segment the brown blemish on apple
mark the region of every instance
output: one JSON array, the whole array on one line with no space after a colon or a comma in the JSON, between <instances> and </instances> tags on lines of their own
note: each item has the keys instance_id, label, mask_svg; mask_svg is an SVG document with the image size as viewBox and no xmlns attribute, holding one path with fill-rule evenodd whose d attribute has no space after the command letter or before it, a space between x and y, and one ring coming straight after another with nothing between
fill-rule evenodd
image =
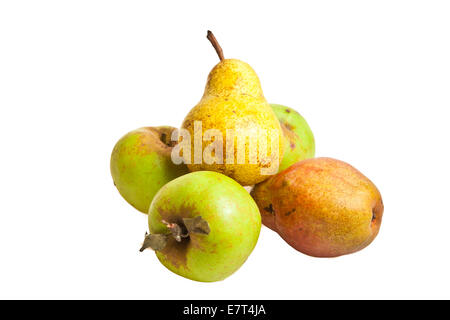
<instances>
[{"instance_id":1,"label":"brown blemish on apple","mask_svg":"<svg viewBox=\"0 0 450 320\"><path fill-rule=\"evenodd\" d=\"M172 223L183 223L182 219L185 218L192 218L196 216L197 215L197 211L195 206L193 205L189 205L183 204L176 213L165 210L164 209L160 207L158 208L158 212L161 218L167 222Z\"/></svg>"},{"instance_id":2,"label":"brown blemish on apple","mask_svg":"<svg viewBox=\"0 0 450 320\"><path fill-rule=\"evenodd\" d=\"M182 267L187 269L187 255L190 249L193 248L204 251L205 247L201 246L199 241L195 241L196 237L208 236L205 234L193 234L181 238L181 241L177 241L172 236L169 240L165 248L160 251L171 264L178 268ZM159 215L165 222L179 225L185 234L186 228L183 221L183 218L193 218L199 216L196 207L192 205L187 205L185 204L179 208L179 212L175 213L175 214L167 211L161 208L158 208Z\"/></svg>"},{"instance_id":3,"label":"brown blemish on apple","mask_svg":"<svg viewBox=\"0 0 450 320\"><path fill-rule=\"evenodd\" d=\"M137 136L138 143L137 143L132 147L127 149L127 151L128 155L132 156L139 155L146 155L153 151L150 147L151 143L151 139L148 136L148 134L143 132Z\"/></svg>"},{"instance_id":4,"label":"brown blemish on apple","mask_svg":"<svg viewBox=\"0 0 450 320\"><path fill-rule=\"evenodd\" d=\"M291 124L287 123L283 123L283 124L288 130L292 131L294 128Z\"/></svg>"},{"instance_id":5,"label":"brown blemish on apple","mask_svg":"<svg viewBox=\"0 0 450 320\"><path fill-rule=\"evenodd\" d=\"M190 248L194 248L202 251L205 251L204 245L203 247L199 242L200 241L190 241Z\"/></svg>"},{"instance_id":6,"label":"brown blemish on apple","mask_svg":"<svg viewBox=\"0 0 450 320\"><path fill-rule=\"evenodd\" d=\"M187 268L187 253L189 249L190 244L188 240L184 238L181 242L177 242L174 238L170 238L165 248L160 251L171 264L178 268L182 267Z\"/></svg>"},{"instance_id":7,"label":"brown blemish on apple","mask_svg":"<svg viewBox=\"0 0 450 320\"><path fill-rule=\"evenodd\" d=\"M210 251L211 254L213 254L217 253L217 243L215 243L212 245L212 249Z\"/></svg>"},{"instance_id":8,"label":"brown blemish on apple","mask_svg":"<svg viewBox=\"0 0 450 320\"><path fill-rule=\"evenodd\" d=\"M288 113L292 112L290 111L292 110L286 109L284 110Z\"/></svg>"},{"instance_id":9,"label":"brown blemish on apple","mask_svg":"<svg viewBox=\"0 0 450 320\"><path fill-rule=\"evenodd\" d=\"M294 150L296 146L296 145L294 142L299 140L299 136L297 134L294 130L294 127L288 123L281 123L282 130L284 135L287 139L289 142L289 143L291 150Z\"/></svg>"}]
</instances>

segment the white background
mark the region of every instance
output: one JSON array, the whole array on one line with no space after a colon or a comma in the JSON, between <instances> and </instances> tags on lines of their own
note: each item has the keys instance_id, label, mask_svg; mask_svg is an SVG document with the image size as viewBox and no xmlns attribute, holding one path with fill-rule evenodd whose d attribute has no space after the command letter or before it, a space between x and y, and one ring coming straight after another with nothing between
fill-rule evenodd
<instances>
[{"instance_id":1,"label":"white background","mask_svg":"<svg viewBox=\"0 0 450 320\"><path fill-rule=\"evenodd\" d=\"M401 298L449 298L450 241L449 168L450 50L450 6L448 1L154 1L110 1L1 1L0 11L0 298L101 298L200 299ZM162 266L151 251L137 252L147 228L146 216L129 207L114 188L109 171L109 157L115 142L125 133L141 126L180 125L185 115L200 99L208 72L219 60L205 36L207 28L213 30L228 57L238 58L251 64L260 77L265 95L269 102L285 104L298 110L307 120L315 133L318 156L330 156L349 162L372 179L381 191L386 207L380 234L373 244L359 253L334 259L311 258L292 249L274 232L263 227L257 247L240 270L222 282L206 284L190 281L171 273Z\"/></svg>"}]
</instances>

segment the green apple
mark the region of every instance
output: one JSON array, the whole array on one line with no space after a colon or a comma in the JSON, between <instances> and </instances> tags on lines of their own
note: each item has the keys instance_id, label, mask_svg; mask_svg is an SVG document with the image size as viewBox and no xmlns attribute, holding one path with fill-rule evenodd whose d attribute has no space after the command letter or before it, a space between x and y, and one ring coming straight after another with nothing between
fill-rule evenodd
<instances>
[{"instance_id":1,"label":"green apple","mask_svg":"<svg viewBox=\"0 0 450 320\"><path fill-rule=\"evenodd\" d=\"M298 112L291 108L282 105L274 104L270 104L273 110L280 122L284 137L284 156L279 168L280 172L295 163L309 158L313 158L315 154L315 142L313 134L307 122Z\"/></svg>"},{"instance_id":2,"label":"green apple","mask_svg":"<svg viewBox=\"0 0 450 320\"><path fill-rule=\"evenodd\" d=\"M155 196L149 210L149 225L150 235L146 236L141 251L150 248L154 250L160 262L171 271L188 279L205 282L210 282L222 280L229 276L242 266L256 245L259 236L261 225L261 218L256 204L247 191L238 183L232 179L222 174L209 171L196 171L180 177L166 184Z\"/></svg>"},{"instance_id":3,"label":"green apple","mask_svg":"<svg viewBox=\"0 0 450 320\"><path fill-rule=\"evenodd\" d=\"M118 190L125 200L138 210L144 213L148 213L149 206L154 196L160 188L168 182L180 176L189 172L185 164L175 165L171 159L171 153L173 146L171 139L172 132L177 129L167 126L159 127L144 127L130 132L124 136L116 143L111 156L110 165L111 173L114 183Z\"/></svg>"}]
</instances>

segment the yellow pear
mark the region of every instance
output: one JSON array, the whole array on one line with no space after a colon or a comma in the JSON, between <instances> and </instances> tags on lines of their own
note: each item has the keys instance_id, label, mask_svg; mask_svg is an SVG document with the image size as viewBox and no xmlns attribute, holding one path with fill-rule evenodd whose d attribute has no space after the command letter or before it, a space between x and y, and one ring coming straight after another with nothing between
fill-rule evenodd
<instances>
[{"instance_id":1,"label":"yellow pear","mask_svg":"<svg viewBox=\"0 0 450 320\"><path fill-rule=\"evenodd\" d=\"M253 185L265 180L271 175L276 174L284 152L283 134L278 120L271 107L264 97L258 76L249 64L236 59L224 59L222 50L212 33L208 31L208 37L219 56L220 61L210 72L202 99L189 113L184 120L180 132L179 143L180 151L188 168L192 171L206 170L220 172L234 179L242 185ZM183 129L189 134L183 134Z\"/></svg>"}]
</instances>

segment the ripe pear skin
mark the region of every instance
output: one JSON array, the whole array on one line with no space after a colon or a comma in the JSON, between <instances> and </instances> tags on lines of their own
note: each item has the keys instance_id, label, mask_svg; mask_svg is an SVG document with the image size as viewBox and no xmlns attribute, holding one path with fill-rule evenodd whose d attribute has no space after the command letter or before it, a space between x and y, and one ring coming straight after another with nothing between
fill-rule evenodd
<instances>
[{"instance_id":1,"label":"ripe pear skin","mask_svg":"<svg viewBox=\"0 0 450 320\"><path fill-rule=\"evenodd\" d=\"M173 131L178 129L168 126L160 127L145 127L129 132L117 142L112 152L110 163L111 175L118 190L125 200L138 210L147 214L151 201L158 190L166 183L180 176L189 172L187 167L183 164L179 165L175 165L171 159L171 152L173 145L170 139Z\"/></svg>"},{"instance_id":2,"label":"ripe pear skin","mask_svg":"<svg viewBox=\"0 0 450 320\"><path fill-rule=\"evenodd\" d=\"M253 185L266 179L270 176L261 172L261 168L278 168L284 152L284 143L280 124L274 112L264 97L258 76L252 68L246 63L236 59L224 59L217 64L209 74L204 94L201 100L189 113L184 119L181 128L189 131L190 135L194 138L194 121L201 121L203 138L205 130L214 129L219 131L223 138L222 153L223 163L216 162L209 164L204 161L200 163L194 163L194 152L191 153L190 158L184 157L190 170L193 171L208 170L222 173L232 178L244 186ZM233 164L226 160L226 140L228 129L239 131L239 135L245 135L249 137L245 142L245 163L238 163L237 159L238 147L237 137L234 137L234 151L231 152ZM249 139L258 143L258 151L260 146L258 139L261 139L260 132L267 132L267 160L260 157L255 161L250 161L249 152L250 148ZM201 146L202 153L209 142L202 141ZM194 139L191 139L191 150L194 150ZM271 147L276 145L275 150ZM274 145L271 140L276 141Z\"/></svg>"},{"instance_id":3,"label":"ripe pear skin","mask_svg":"<svg viewBox=\"0 0 450 320\"><path fill-rule=\"evenodd\" d=\"M270 104L273 110L280 122L281 127L283 131L284 143L284 155L278 171L282 171L297 162L314 157L315 153L315 139L310 127L306 121L298 112L291 108L277 104Z\"/></svg>"},{"instance_id":4,"label":"ripe pear skin","mask_svg":"<svg viewBox=\"0 0 450 320\"><path fill-rule=\"evenodd\" d=\"M208 223L210 230L208 234L202 234L192 233L178 241L171 236L164 248L155 252L159 261L172 272L189 279L204 282L211 282L223 280L239 269L251 253L257 243L261 226L261 219L257 205L245 189L232 179L219 173L208 171L198 171L180 177L170 182L160 189L153 201L150 208L148 217L150 234L169 234L168 223L176 223L183 227L183 219L200 217Z\"/></svg>"},{"instance_id":5,"label":"ripe pear skin","mask_svg":"<svg viewBox=\"0 0 450 320\"><path fill-rule=\"evenodd\" d=\"M301 252L311 256L320 257L335 257L359 251L369 245L377 235L381 224L384 207L380 193L374 184L359 171L347 163L329 158L316 158L301 161L263 182L255 186L251 193L259 207L262 218L263 224L275 231L291 246Z\"/></svg>"}]
</instances>

